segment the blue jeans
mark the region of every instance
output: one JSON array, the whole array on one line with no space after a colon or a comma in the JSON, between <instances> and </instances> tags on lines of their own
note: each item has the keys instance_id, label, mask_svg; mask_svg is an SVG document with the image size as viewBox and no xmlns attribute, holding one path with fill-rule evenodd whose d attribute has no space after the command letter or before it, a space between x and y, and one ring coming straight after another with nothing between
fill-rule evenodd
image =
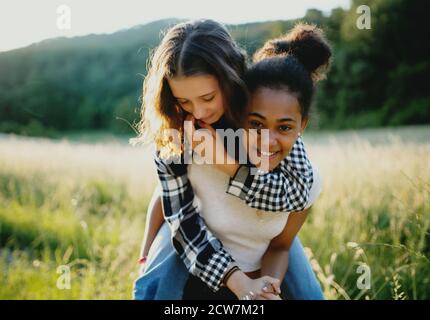
<instances>
[{"instance_id":1,"label":"blue jeans","mask_svg":"<svg viewBox=\"0 0 430 320\"><path fill-rule=\"evenodd\" d=\"M168 225L165 221L156 236L151 246L146 264L145 271L141 270L141 274L134 284L133 298L137 300L181 300L184 288L189 276L189 273L184 264L174 249L171 240L170 230ZM298 237L293 240L289 254L289 267L281 285L281 290L285 296L290 299L303 300L323 300L324 296L319 283L304 252L302 245Z\"/></svg>"}]
</instances>

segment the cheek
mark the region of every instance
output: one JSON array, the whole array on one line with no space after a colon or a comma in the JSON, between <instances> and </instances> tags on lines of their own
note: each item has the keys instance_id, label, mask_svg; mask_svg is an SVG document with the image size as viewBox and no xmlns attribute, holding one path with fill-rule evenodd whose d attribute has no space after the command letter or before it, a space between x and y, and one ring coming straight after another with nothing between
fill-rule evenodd
<instances>
[{"instance_id":1,"label":"cheek","mask_svg":"<svg viewBox=\"0 0 430 320\"><path fill-rule=\"evenodd\" d=\"M191 113L192 110L191 109L189 106L180 106L183 110L189 113Z\"/></svg>"},{"instance_id":2,"label":"cheek","mask_svg":"<svg viewBox=\"0 0 430 320\"><path fill-rule=\"evenodd\" d=\"M294 136L287 136L283 138L281 142L282 147L283 157L284 159L289 154L296 140Z\"/></svg>"},{"instance_id":3,"label":"cheek","mask_svg":"<svg viewBox=\"0 0 430 320\"><path fill-rule=\"evenodd\" d=\"M221 95L218 95L214 100L213 104L211 105L211 109L215 112L220 113L224 112L224 106L223 99Z\"/></svg>"},{"instance_id":4,"label":"cheek","mask_svg":"<svg viewBox=\"0 0 430 320\"><path fill-rule=\"evenodd\" d=\"M191 113L191 109L189 104L183 104L177 103L176 106L189 113Z\"/></svg>"}]
</instances>

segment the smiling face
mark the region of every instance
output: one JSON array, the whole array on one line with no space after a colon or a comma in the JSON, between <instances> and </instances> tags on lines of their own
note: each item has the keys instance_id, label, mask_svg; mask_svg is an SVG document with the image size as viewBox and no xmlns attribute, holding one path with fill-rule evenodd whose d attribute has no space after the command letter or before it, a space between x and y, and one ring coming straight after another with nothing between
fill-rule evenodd
<instances>
[{"instance_id":1,"label":"smiling face","mask_svg":"<svg viewBox=\"0 0 430 320\"><path fill-rule=\"evenodd\" d=\"M208 124L212 124L220 119L224 112L224 99L217 78L212 75L195 75L191 76L181 76L170 78L168 80L169 86L179 106L180 106L187 112L193 115L197 119L201 120Z\"/></svg>"},{"instance_id":2,"label":"smiling face","mask_svg":"<svg viewBox=\"0 0 430 320\"><path fill-rule=\"evenodd\" d=\"M284 88L279 89L261 88L252 94L247 119L247 128L258 129L269 129L269 134L268 149L269 153L261 153L260 149L261 143L261 134L257 138L257 146L252 146L257 150L256 155L262 159L268 160L269 166L269 170L276 168L283 159L288 155L300 133L307 127L308 119L302 119L299 102L295 95L290 93Z\"/></svg>"}]
</instances>

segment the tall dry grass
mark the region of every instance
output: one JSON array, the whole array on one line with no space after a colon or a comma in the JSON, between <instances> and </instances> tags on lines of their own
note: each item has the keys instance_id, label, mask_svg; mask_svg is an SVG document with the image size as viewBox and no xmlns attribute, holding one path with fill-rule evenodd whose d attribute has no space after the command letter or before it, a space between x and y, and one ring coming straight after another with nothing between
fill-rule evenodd
<instances>
[{"instance_id":1,"label":"tall dry grass","mask_svg":"<svg viewBox=\"0 0 430 320\"><path fill-rule=\"evenodd\" d=\"M0 141L0 294L0 299L130 299L132 282L137 275L137 260L144 227L147 202L157 180L150 150L119 143L85 143L1 136ZM324 179L324 190L299 234L328 299L430 299L430 235L430 138L430 129L425 127L417 129L334 133L325 135L305 135L305 142L311 159L319 167ZM57 272L60 265L69 266L71 273L71 290L58 289L57 283L61 274ZM371 276L369 289L359 289L360 275L357 271L360 265L367 266Z\"/></svg>"}]
</instances>

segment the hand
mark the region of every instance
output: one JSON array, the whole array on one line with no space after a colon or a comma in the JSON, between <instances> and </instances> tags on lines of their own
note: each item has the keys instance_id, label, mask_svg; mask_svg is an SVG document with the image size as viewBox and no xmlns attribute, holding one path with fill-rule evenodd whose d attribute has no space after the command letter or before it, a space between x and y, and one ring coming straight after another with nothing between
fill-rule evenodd
<instances>
[{"instance_id":1,"label":"hand","mask_svg":"<svg viewBox=\"0 0 430 320\"><path fill-rule=\"evenodd\" d=\"M196 130L195 125L195 121L196 121L193 115L192 114L188 114L185 118L184 121L191 122L191 126L190 127L186 126L186 128L184 125L184 134L187 142L190 143L190 146L193 151L199 143L195 142L193 138Z\"/></svg>"},{"instance_id":2,"label":"hand","mask_svg":"<svg viewBox=\"0 0 430 320\"><path fill-rule=\"evenodd\" d=\"M205 163L214 164L217 169L233 177L239 167L235 160L226 151L224 147L224 142L223 140L211 125L199 120L196 120L193 115L190 114L186 116L185 121L192 121L192 126L185 131L185 135L192 149L195 150L202 143L207 145L197 152L198 154ZM195 130L195 125L196 121L202 129ZM193 138L198 138L196 142ZM203 138L205 141L200 142Z\"/></svg>"},{"instance_id":3,"label":"hand","mask_svg":"<svg viewBox=\"0 0 430 320\"><path fill-rule=\"evenodd\" d=\"M185 136L188 143L192 150L197 151L199 158L203 162L209 164L214 164L216 161L216 155L215 151L217 151L216 146L216 142L215 137L213 132L207 128L199 129L195 128L196 121L199 121L199 124L202 128L202 121L196 120L192 114L188 114L185 118L185 121L190 121L192 126L187 125L185 129ZM199 147L200 143L204 146ZM219 151L223 152L224 148ZM214 129L210 126L209 126L212 130ZM200 149L196 150L198 148Z\"/></svg>"},{"instance_id":4,"label":"hand","mask_svg":"<svg viewBox=\"0 0 430 320\"><path fill-rule=\"evenodd\" d=\"M240 299L247 295L250 296L250 299L253 300L259 297L266 297L265 294L269 294L269 299L271 296L277 295L281 293L280 286L280 282L278 279L268 276L264 276L256 279L250 279L244 287L243 290L246 292L240 295L239 298ZM274 299L277 300L279 299Z\"/></svg>"},{"instance_id":5,"label":"hand","mask_svg":"<svg viewBox=\"0 0 430 320\"><path fill-rule=\"evenodd\" d=\"M223 140L212 126L202 121L198 120L198 125L207 130L208 134L210 134L214 143L215 152L212 155L213 163L217 169L223 172L232 177L234 176L238 169L239 165L234 158L233 159L225 149Z\"/></svg>"},{"instance_id":6,"label":"hand","mask_svg":"<svg viewBox=\"0 0 430 320\"><path fill-rule=\"evenodd\" d=\"M263 293L259 295L254 299L257 300L282 300L282 298L278 295L271 293Z\"/></svg>"}]
</instances>

